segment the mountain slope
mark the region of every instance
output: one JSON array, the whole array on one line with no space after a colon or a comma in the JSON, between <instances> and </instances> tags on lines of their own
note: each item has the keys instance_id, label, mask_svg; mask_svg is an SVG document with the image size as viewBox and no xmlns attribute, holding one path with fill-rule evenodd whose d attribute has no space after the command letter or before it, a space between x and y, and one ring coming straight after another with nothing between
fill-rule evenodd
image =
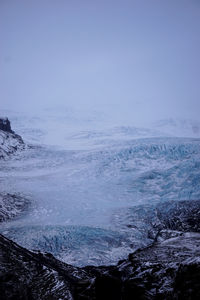
<instances>
[{"instance_id":1,"label":"mountain slope","mask_svg":"<svg viewBox=\"0 0 200 300\"><path fill-rule=\"evenodd\" d=\"M0 159L6 159L9 155L14 154L17 150L21 150L24 149L25 145L21 137L21 136L18 135L11 129L10 122L7 118L0 118Z\"/></svg>"},{"instance_id":2,"label":"mountain slope","mask_svg":"<svg viewBox=\"0 0 200 300\"><path fill-rule=\"evenodd\" d=\"M0 159L7 159L12 155L25 148L25 145L21 137L22 136L17 135L11 128L10 121L6 118L2 118L1 116L0 121ZM1 191L0 196L0 222L4 221L17 216L18 215L24 210L28 207L29 201L22 196L20 195L11 194L7 193L2 193Z\"/></svg>"}]
</instances>

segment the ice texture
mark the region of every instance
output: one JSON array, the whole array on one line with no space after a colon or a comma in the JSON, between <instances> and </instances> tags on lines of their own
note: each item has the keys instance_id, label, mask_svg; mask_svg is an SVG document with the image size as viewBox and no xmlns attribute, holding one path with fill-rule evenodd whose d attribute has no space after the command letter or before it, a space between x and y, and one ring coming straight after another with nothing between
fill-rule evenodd
<instances>
[{"instance_id":1,"label":"ice texture","mask_svg":"<svg viewBox=\"0 0 200 300\"><path fill-rule=\"evenodd\" d=\"M10 194L22 192L32 199L31 207L24 216L1 225L1 232L25 247L32 249L50 252L66 262L78 265L115 263L120 259L127 256L130 251L151 243L155 235L151 224L145 221L144 217L148 207L153 209L157 206L169 201L180 201L187 200L192 201L200 199L200 138L189 138L159 137L159 133L135 127L119 126L110 129L94 130L86 128L75 133L69 130L64 137L57 128L58 136L62 136L66 144L60 147L40 143L40 136L34 127L27 132L27 137L31 135L38 141L14 158L0 163L0 190ZM137 222L130 222L126 223L124 217L129 221L131 220L129 212L134 216L142 204L141 214L137 214ZM42 124L40 119L32 120L32 123ZM16 142L8 139L6 143L11 144ZM45 137L45 132L41 127L41 132ZM26 128L31 128L30 124ZM148 216L152 215L148 211Z\"/></svg>"}]
</instances>

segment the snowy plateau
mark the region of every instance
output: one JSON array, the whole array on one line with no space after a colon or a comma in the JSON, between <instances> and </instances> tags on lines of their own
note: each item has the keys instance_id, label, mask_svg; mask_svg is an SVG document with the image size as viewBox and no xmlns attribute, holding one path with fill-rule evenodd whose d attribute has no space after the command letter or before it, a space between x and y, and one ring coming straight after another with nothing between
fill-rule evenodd
<instances>
[{"instance_id":1,"label":"snowy plateau","mask_svg":"<svg viewBox=\"0 0 200 300\"><path fill-rule=\"evenodd\" d=\"M108 124L102 128L102 120L96 116L83 119L70 110L59 114L49 111L43 117L23 115L7 111L2 111L9 119L16 134L11 129L0 127L0 233L1 265L0 272L1 280L0 291L4 299L40 299L198 299L200 285L200 126L198 122L171 119L157 122L146 127L115 124ZM3 127L7 119L1 118ZM15 269L17 265L20 271L19 275Z\"/></svg>"}]
</instances>

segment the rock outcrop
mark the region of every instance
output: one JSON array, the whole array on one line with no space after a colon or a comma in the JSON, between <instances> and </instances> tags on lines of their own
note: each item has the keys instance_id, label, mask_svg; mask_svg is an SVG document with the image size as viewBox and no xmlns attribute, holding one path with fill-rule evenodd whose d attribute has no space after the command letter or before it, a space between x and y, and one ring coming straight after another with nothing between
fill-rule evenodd
<instances>
[{"instance_id":1,"label":"rock outcrop","mask_svg":"<svg viewBox=\"0 0 200 300\"><path fill-rule=\"evenodd\" d=\"M0 159L4 159L8 158L11 154L13 154L17 152L17 150L23 150L25 147L25 145L21 137L22 136L17 135L11 128L10 121L6 118L0 118ZM18 194L0 193L0 222L5 221L17 216L24 210L28 207L29 201L25 198L22 196Z\"/></svg>"},{"instance_id":2,"label":"rock outcrop","mask_svg":"<svg viewBox=\"0 0 200 300\"><path fill-rule=\"evenodd\" d=\"M7 118L0 118L0 159L4 159L8 158L11 154L13 154L18 150L23 150L25 147L25 145L22 138L13 131L12 131L11 127L10 122Z\"/></svg>"},{"instance_id":3,"label":"rock outcrop","mask_svg":"<svg viewBox=\"0 0 200 300\"><path fill-rule=\"evenodd\" d=\"M9 122L8 118L0 118L0 130L11 133L15 134L14 133L14 131L12 131L10 121Z\"/></svg>"}]
</instances>

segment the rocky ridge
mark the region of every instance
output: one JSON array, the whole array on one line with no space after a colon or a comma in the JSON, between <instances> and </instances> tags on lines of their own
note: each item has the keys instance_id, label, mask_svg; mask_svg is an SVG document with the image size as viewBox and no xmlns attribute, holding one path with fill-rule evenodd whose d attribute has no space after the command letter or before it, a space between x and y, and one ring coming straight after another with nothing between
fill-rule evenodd
<instances>
[{"instance_id":1,"label":"rocky ridge","mask_svg":"<svg viewBox=\"0 0 200 300\"><path fill-rule=\"evenodd\" d=\"M4 159L4 160L9 158L12 153L12 155L14 154L21 150L25 149L25 144L22 138L18 135L11 129L11 125L9 120L7 119L9 118L0 118L0 159ZM5 221L6 221L17 216L28 207L29 203L28 199L27 199L23 196L18 194L14 194L4 193L0 192L0 222Z\"/></svg>"},{"instance_id":2,"label":"rocky ridge","mask_svg":"<svg viewBox=\"0 0 200 300\"><path fill-rule=\"evenodd\" d=\"M8 118L1 117L0 120L0 130L8 132L14 134L14 131L12 131L10 121L9 122Z\"/></svg>"},{"instance_id":3,"label":"rocky ridge","mask_svg":"<svg viewBox=\"0 0 200 300\"><path fill-rule=\"evenodd\" d=\"M16 153L17 150L23 150L25 147L25 145L22 138L11 129L10 121L6 118L0 118L0 159L5 159L9 157L12 154Z\"/></svg>"}]
</instances>

